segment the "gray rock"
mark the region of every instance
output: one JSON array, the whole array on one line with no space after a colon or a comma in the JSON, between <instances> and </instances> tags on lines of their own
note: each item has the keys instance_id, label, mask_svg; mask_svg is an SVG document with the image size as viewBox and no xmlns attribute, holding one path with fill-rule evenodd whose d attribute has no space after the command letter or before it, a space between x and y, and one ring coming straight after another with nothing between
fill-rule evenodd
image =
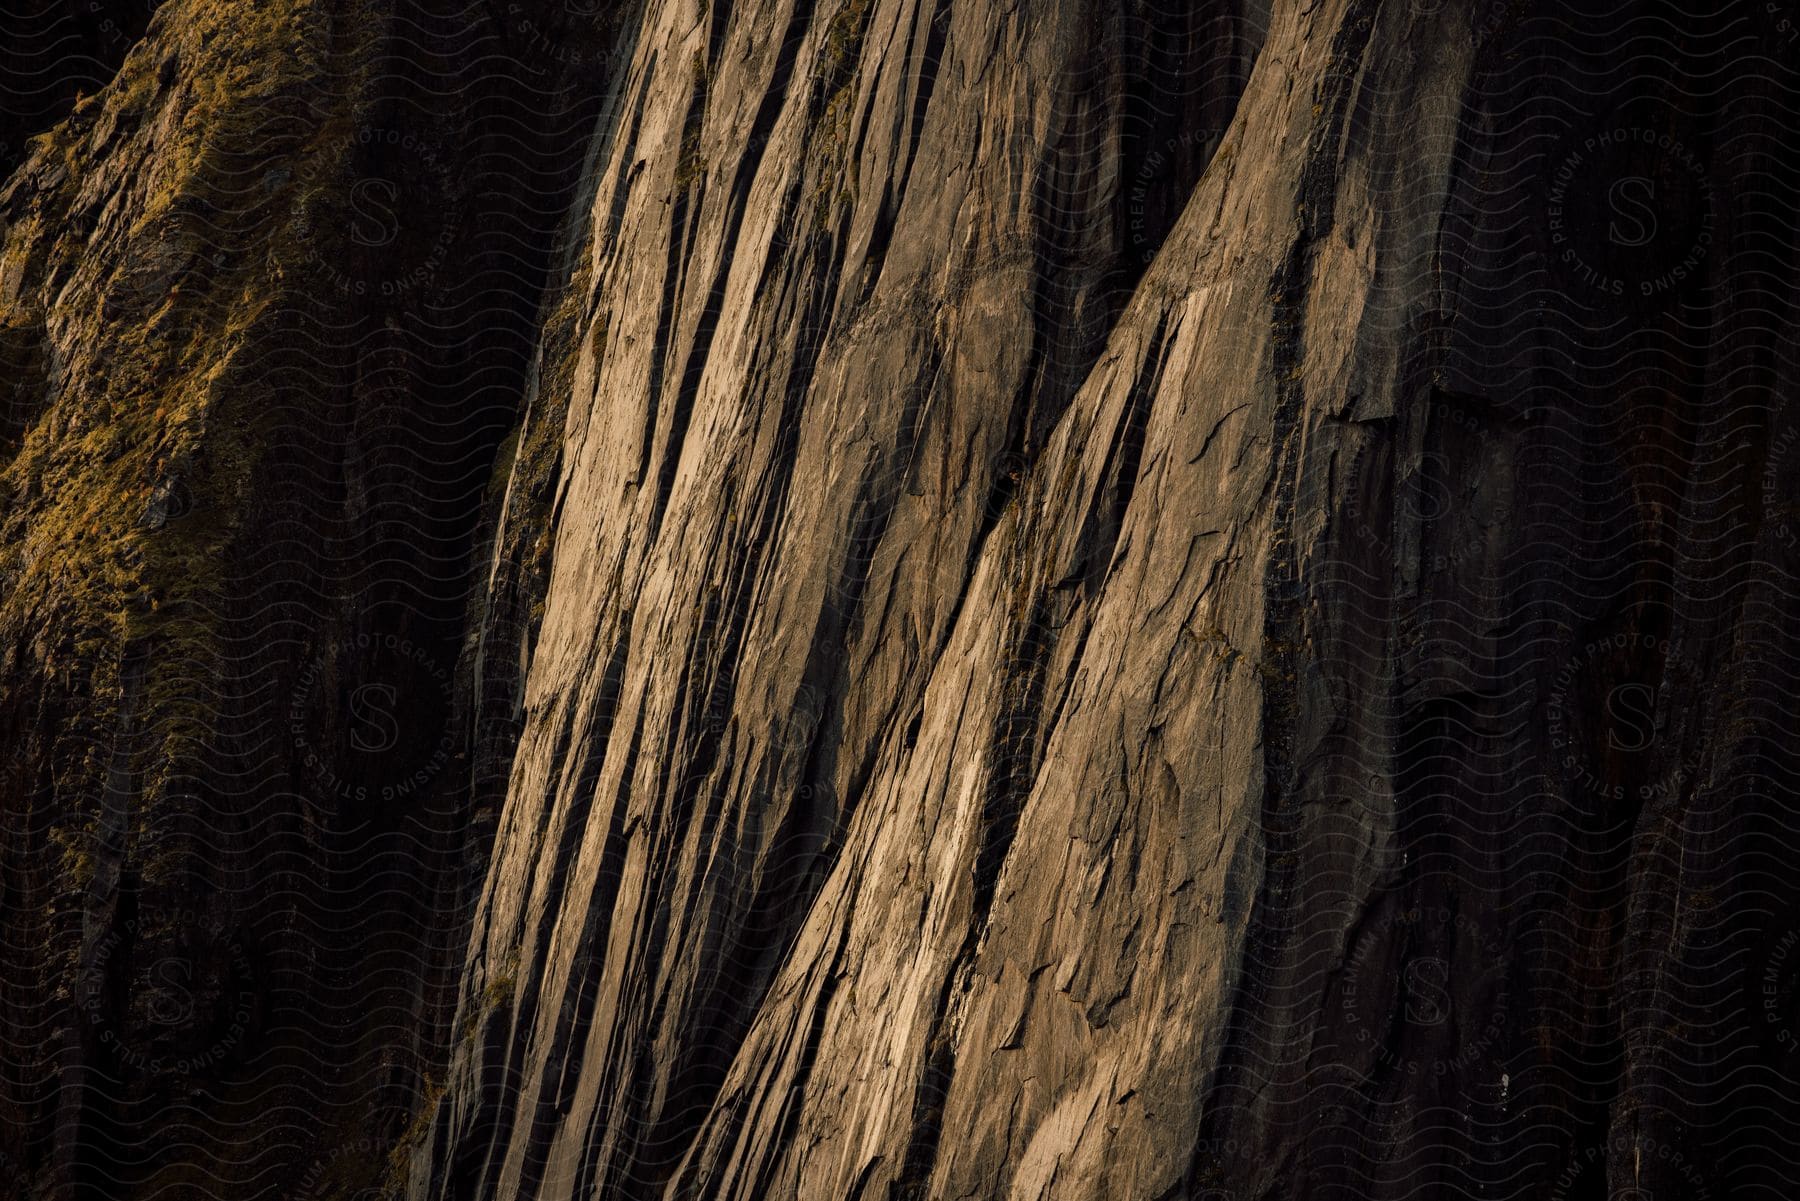
<instances>
[{"instance_id":1,"label":"gray rock","mask_svg":"<svg viewBox=\"0 0 1800 1201\"><path fill-rule=\"evenodd\" d=\"M1704 118L1645 92L1627 64L1524 11L1326 2L1193 27L1073 5L919 7L896 1L708 30L651 10L593 165L591 333L576 354L546 620L526 677L526 722L461 989L465 1042L412 1170L413 1197L1238 1197L1564 1194L1575 1180L1696 1197L1727 1168L1779 1179L1778 1140L1700 1131L1706 1121L1779 1122L1755 1089L1793 1090L1758 1040L1732 947L1765 946L1793 889L1747 848L1750 797L1789 811L1789 764L1754 747L1784 710L1792 644L1765 615L1790 611L1792 559L1776 547L1736 456L1792 418L1770 372L1747 366L1789 336L1785 302L1746 284L1754 253L1720 250L1711 222L1761 227L1757 170L1722 150L1775 136L1748 82ZM1130 143L1134 47L1193 44L1169 136L1219 123L1158 203L1181 215L1136 280L1121 219L1157 139ZM1623 127L1616 106L1646 114L1567 199L1545 194L1532 138L1560 136L1560 159ZM1662 41L1680 96L1699 88L1701 55ZM1567 257L1577 236L1628 288ZM1734 384L1697 375L1710 359L1746 365ZM1682 144L1719 148L1685 183ZM1628 225L1632 190L1660 207Z\"/></svg>"},{"instance_id":2,"label":"gray rock","mask_svg":"<svg viewBox=\"0 0 1800 1201\"><path fill-rule=\"evenodd\" d=\"M1755 0L1720 11L1354 0L1161 8L1083 0L835 0L820 7L505 5L471 16L305 3L244 11L170 0L108 94L76 107L0 190L0 351L24 384L7 413L0 569L0 729L21 751L0 776L0 938L21 957L1 990L0 1167L46 1196L327 1195L382 1188L422 1201L594 1198L1278 1198L1787 1196L1800 1081L1792 719L1795 444L1791 114L1800 89L1779 16Z\"/></svg>"}]
</instances>

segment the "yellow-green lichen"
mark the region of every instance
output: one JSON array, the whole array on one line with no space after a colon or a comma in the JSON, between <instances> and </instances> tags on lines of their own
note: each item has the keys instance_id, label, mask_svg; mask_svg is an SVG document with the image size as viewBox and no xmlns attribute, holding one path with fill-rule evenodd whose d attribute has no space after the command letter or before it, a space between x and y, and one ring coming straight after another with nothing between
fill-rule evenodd
<instances>
[{"instance_id":1,"label":"yellow-green lichen","mask_svg":"<svg viewBox=\"0 0 1800 1201\"><path fill-rule=\"evenodd\" d=\"M296 37L323 42L326 28L312 0L278 0L253 6L172 0L159 25L167 35L140 43L105 90L81 101L61 124L35 140L7 204L0 254L0 360L18 369L0 428L0 583L0 625L27 637L30 658L13 666L15 686L62 697L68 710L49 772L57 790L64 884L80 891L94 878L91 807L111 758L103 752L128 704L143 724L141 793L147 805L206 734L208 714L192 681L219 658L218 617L225 561L256 473L271 386L258 375L287 291L305 281L284 276L282 235L299 188L267 186L247 165L342 153L321 131L334 117L306 98L310 56L291 52ZM155 520L152 497L178 486L189 500L179 520ZM126 659L146 664L127 694Z\"/></svg>"},{"instance_id":2,"label":"yellow-green lichen","mask_svg":"<svg viewBox=\"0 0 1800 1201\"><path fill-rule=\"evenodd\" d=\"M813 152L810 168L815 176L811 195L814 228L821 231L829 225L834 205L845 208L854 203L855 189L849 154L851 112L855 97L855 72L872 13L872 0L846 0L827 24L816 79L823 104L812 142Z\"/></svg>"}]
</instances>

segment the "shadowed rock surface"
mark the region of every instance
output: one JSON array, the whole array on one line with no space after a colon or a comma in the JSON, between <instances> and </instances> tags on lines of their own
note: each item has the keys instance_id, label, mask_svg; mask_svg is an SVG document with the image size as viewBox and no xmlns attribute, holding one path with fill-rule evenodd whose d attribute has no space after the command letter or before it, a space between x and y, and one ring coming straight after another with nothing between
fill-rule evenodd
<instances>
[{"instance_id":1,"label":"shadowed rock surface","mask_svg":"<svg viewBox=\"0 0 1800 1201\"><path fill-rule=\"evenodd\" d=\"M299 1L254 9L168 0L109 87L46 132L0 194L0 360L9 366L0 735L20 750L4 782L5 1160L22 1197L357 1197L376 1187L420 1201L589 1198L1700 1198L1792 1195L1800 989L1792 691L1796 670L1795 41L1780 7L1336 1L1261 5L911 0L436 8Z\"/></svg>"},{"instance_id":2,"label":"shadowed rock surface","mask_svg":"<svg viewBox=\"0 0 1800 1201\"><path fill-rule=\"evenodd\" d=\"M402 4L219 4L164 4L109 86L39 135L0 196L0 377L8 384L0 555L0 741L4 741L0 1006L6 1021L0 1176L21 1197L281 1196L383 1170L449 1034L452 979L504 778L488 749L512 741L511 713L496 714L464 661L467 630L517 654L530 618L530 587L489 587L493 529L548 280L599 92L566 84L562 62L531 59L520 27Z\"/></svg>"}]
</instances>

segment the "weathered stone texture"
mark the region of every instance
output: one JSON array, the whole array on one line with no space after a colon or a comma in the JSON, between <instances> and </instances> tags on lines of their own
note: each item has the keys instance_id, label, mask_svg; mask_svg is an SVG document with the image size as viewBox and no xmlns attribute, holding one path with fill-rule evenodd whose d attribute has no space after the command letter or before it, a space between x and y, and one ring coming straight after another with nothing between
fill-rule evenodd
<instances>
[{"instance_id":1,"label":"weathered stone texture","mask_svg":"<svg viewBox=\"0 0 1800 1201\"><path fill-rule=\"evenodd\" d=\"M1 192L0 349L26 400L8 414L0 733L18 737L27 771L7 777L5 936L30 969L2 991L12 1056L1 1094L21 1133L0 1149L70 1196L122 1163L120 1196L162 1196L208 1177L227 1195L326 1196L384 1183L419 1201L627 1198L1517 1198L1786 1196L1794 1129L1800 984L1792 716L1795 538L1793 51L1778 6L1330 0L1162 5L1076 0L854 0L498 6L483 14L298 2L233 44L215 6L170 0L106 94L78 104ZM202 1083L116 1070L68 990L99 973L106 1029L148 1028L143 964L186 946L226 984L240 955L259 981L254 1040ZM316 796L321 770L355 789L410 761L359 757L357 696L374 685L401 702L405 746L454 748L409 804L370 813ZM391 239L371 239L356 197L372 180L415 202ZM437 149L410 159L355 148L391 129ZM184 930L132 924L144 905L203 910ZM368 638L407 637L439 671L364 649Z\"/></svg>"}]
</instances>

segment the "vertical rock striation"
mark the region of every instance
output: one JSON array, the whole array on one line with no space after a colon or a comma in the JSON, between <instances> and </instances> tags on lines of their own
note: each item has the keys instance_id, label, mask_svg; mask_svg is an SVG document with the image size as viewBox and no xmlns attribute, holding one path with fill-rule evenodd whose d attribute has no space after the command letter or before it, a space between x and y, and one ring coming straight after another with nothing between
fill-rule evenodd
<instances>
[{"instance_id":1,"label":"vertical rock striation","mask_svg":"<svg viewBox=\"0 0 1800 1201\"><path fill-rule=\"evenodd\" d=\"M1752 7L1701 31L1677 10L1334 3L1172 16L1164 12L873 3L768 12L647 10L625 86L601 124L586 325L574 364L546 625L528 674L525 728L463 982L464 1043L412 1177L415 1197L1040 1197L1578 1195L1631 1186L1675 1197L1779 1182L1784 1066L1756 1028L1755 984L1793 894L1777 872L1793 775L1775 737L1792 668L1782 463L1790 179L1777 147L1793 66L1764 52Z\"/></svg>"},{"instance_id":2,"label":"vertical rock striation","mask_svg":"<svg viewBox=\"0 0 1800 1201\"><path fill-rule=\"evenodd\" d=\"M1781 6L1324 0L1169 5L1091 0L858 0L481 6L166 2L112 81L35 140L0 196L0 358L11 384L0 536L0 738L19 751L0 785L4 1159L23 1196L353 1196L379 1186L421 1201L760 1198L1763 1197L1791 1192L1800 956L1789 689L1795 678L1794 164L1787 143L1800 65Z\"/></svg>"},{"instance_id":3,"label":"vertical rock striation","mask_svg":"<svg viewBox=\"0 0 1800 1201\"><path fill-rule=\"evenodd\" d=\"M1000 13L985 6L856 4L715 10L696 25L680 6L651 6L600 131L584 332L575 351L548 602L527 686L525 729L473 942L460 1022L468 1031L416 1183L439 1196L638 1195L687 1180L696 1131L745 1087L732 1074L765 1013L789 1024L781 1089L805 1083L831 987L787 978L834 900L866 829L880 829L905 764L939 760L959 725L977 749L965 765L971 859L939 882L991 904L1050 698L1051 632L1105 569L1143 447L1142 412L1113 431L1107 492L1054 599L1023 545L986 587L979 570L1015 514L1140 275L1229 121L1262 32L1255 15L1202 7L1185 14L1081 4ZM943 964L921 964L912 1039L930 1040L954 961L971 954L979 913L937 932ZM978 629L1000 694L965 711L940 696L944 669L976 670ZM913 1129L907 1085L889 1164L898 1173ZM772 1115L755 1132L772 1160L789 1137ZM755 1192L772 1164L753 1164L740 1183ZM930 828L929 808L909 810L908 829Z\"/></svg>"}]
</instances>

